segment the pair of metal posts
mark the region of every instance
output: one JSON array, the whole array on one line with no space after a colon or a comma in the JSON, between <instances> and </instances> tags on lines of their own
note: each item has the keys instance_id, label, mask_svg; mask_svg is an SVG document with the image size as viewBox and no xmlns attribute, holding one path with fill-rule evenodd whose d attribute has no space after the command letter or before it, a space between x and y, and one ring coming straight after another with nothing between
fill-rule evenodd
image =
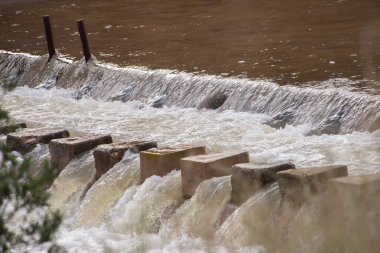
<instances>
[{"instance_id":1,"label":"pair of metal posts","mask_svg":"<svg viewBox=\"0 0 380 253\"><path fill-rule=\"evenodd\" d=\"M49 60L54 56L56 52L55 49L53 35L51 25L50 18L48 15L44 15L46 16L43 16L43 21L44 25L47 44L49 56ZM86 63L91 57L91 53L90 48L88 42L87 35L83 19L81 19L76 21L82 45L83 52L85 59Z\"/></svg>"}]
</instances>

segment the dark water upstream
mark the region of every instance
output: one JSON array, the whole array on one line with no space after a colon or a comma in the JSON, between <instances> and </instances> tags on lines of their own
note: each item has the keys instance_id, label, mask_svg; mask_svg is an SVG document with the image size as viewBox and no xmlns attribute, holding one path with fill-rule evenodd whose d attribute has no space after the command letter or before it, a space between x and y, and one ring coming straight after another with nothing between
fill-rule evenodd
<instances>
[{"instance_id":1,"label":"dark water upstream","mask_svg":"<svg viewBox=\"0 0 380 253\"><path fill-rule=\"evenodd\" d=\"M41 14L49 14L54 25L55 43L59 52L74 58L81 58L81 47L75 21L80 18L85 18L91 48L96 58L122 66L135 65L155 68L176 69L189 72L197 72L227 76L271 79L280 84L303 85L314 85L314 82L343 78L350 79L345 82L331 82L337 86L345 85L379 95L380 67L380 0L310 0L306 1L294 0L237 0L180 1L176 0L158 1L129 0L89 1L80 0L76 1L13 1L1 0L0 5L0 49L35 54L46 54Z\"/></svg>"}]
</instances>

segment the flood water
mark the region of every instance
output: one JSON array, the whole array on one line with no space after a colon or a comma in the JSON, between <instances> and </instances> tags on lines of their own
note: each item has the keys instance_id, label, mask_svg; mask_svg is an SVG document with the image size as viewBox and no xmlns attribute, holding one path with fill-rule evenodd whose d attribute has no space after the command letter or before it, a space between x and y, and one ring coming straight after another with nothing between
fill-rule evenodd
<instances>
[{"instance_id":1,"label":"flood water","mask_svg":"<svg viewBox=\"0 0 380 253\"><path fill-rule=\"evenodd\" d=\"M275 243L271 239L274 233L270 230L271 218L279 201L278 187L265 193L263 201L257 193L236 210L223 224L219 224L219 218L225 205L229 201L231 188L230 177L217 177L206 181L197 188L197 192L189 201L182 198L180 171L175 171L163 177L152 176L139 186L139 159L118 163L95 183L80 201L80 197L95 171L94 158L90 151L75 159L63 170L50 189L51 195L50 203L52 207L61 211L65 219L58 233L57 242L69 252L107 253L112 252L146 252L153 253L164 252L177 253L181 252L222 253L263 253L276 252L269 250ZM338 135L306 136L307 126L303 125L293 126L289 125L282 129L275 129L263 124L268 115L242 112L171 108L153 108L141 102L107 102L86 98L78 100L72 98L72 91L54 88L50 90L20 87L4 97L5 109L9 110L14 121L26 121L29 127L48 127L59 128L63 126L75 135L111 133L115 142L136 139L156 140L160 146L173 146L182 144L205 145L209 153L231 150L244 150L249 152L251 163L259 164L294 162L299 168L313 166L335 164L346 164L350 175L380 173L380 131ZM298 212L289 242L293 247L289 250L280 247L280 253L327 252L323 246L331 240L320 236L321 230L311 226L318 208ZM48 145L39 145L31 153L40 165L49 155ZM376 236L379 226L379 222L372 224ZM46 252L34 248L28 252ZM265 196L273 191L275 196ZM346 239L344 244L351 245Z\"/></svg>"},{"instance_id":2,"label":"flood water","mask_svg":"<svg viewBox=\"0 0 380 253\"><path fill-rule=\"evenodd\" d=\"M159 146L205 145L208 153L237 150L247 151L253 164L259 165L292 162L299 168L340 164L347 165L349 176L380 173L380 0L175 0L156 1L132 0L0 0L0 81L17 84L16 89L0 96L1 107L10 112L11 122L26 122L29 128L47 127L68 129L72 136L85 136L89 134L111 134L114 142L136 140L155 140ZM353 251L335 251L329 246L337 242L324 234L324 216L319 204L303 204L288 225L288 238L283 249L281 230L274 226L281 196L277 184L254 195L223 222L222 217L227 209L231 190L231 176L213 178L202 183L193 197L187 200L183 198L180 171L173 171L164 177L152 176L140 185L140 159L126 156L86 190L95 173L95 160L90 151L73 159L58 176L49 190L51 207L62 212L64 219L56 238L57 243L69 252L150 252L184 252L251 253L281 252L285 253L362 252L366 241L342 240L342 246ZM367 219L364 230L337 228L340 234L366 238L367 234L375 238L369 247L379 249L380 217L377 206L371 212L367 207L358 220ZM41 16L47 14L51 17L59 57L48 58ZM85 18L90 45L96 60L84 61L75 20ZM48 144L40 144L29 154L37 173L44 160L50 157ZM25 252L46 252L46 245L33 245ZM346 208L341 218L356 211Z\"/></svg>"},{"instance_id":3,"label":"flood water","mask_svg":"<svg viewBox=\"0 0 380 253\"><path fill-rule=\"evenodd\" d=\"M51 17L56 47L59 52L74 58L81 58L81 47L75 21L80 18L85 19L90 45L93 53L98 59L123 66L136 65L154 68L175 69L188 72L197 72L227 76L270 79L280 84L310 85L310 82L341 78L346 78L358 81L353 86L371 89L376 93L380 85L374 81L380 81L380 0L311 0L307 1L293 0L288 1L276 0L235 0L179 1L175 0L159 1L128 0L60 1L2 1L0 3L0 49L41 55L46 53L45 40L41 16L48 13Z\"/></svg>"}]
</instances>

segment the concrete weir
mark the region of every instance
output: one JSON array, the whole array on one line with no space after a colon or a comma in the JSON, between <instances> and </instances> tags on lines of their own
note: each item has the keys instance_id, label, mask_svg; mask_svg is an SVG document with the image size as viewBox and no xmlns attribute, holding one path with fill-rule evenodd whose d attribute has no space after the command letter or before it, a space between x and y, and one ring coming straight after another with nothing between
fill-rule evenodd
<instances>
[{"instance_id":1,"label":"concrete weir","mask_svg":"<svg viewBox=\"0 0 380 253\"><path fill-rule=\"evenodd\" d=\"M215 177L219 177L229 175L231 174L231 167L236 164L249 162L249 157L248 152L240 151L236 151L234 152L226 152L203 155L199 155L181 159L181 168L182 188L184 197L189 198L194 194L196 189L201 182L208 179Z\"/></svg>"},{"instance_id":2,"label":"concrete weir","mask_svg":"<svg viewBox=\"0 0 380 253\"><path fill-rule=\"evenodd\" d=\"M110 135L68 138L69 132L65 130L43 129L25 129L7 135L7 143L12 149L25 153L31 150L39 143L49 143L49 147L52 165L61 172L70 161L88 151L93 150L95 165L95 174L93 168L93 160L90 153L85 156L86 160L79 169L75 164L60 174L54 186L56 192L64 190L64 194L55 199L56 207L64 209L68 207L74 209L80 207L78 222L79 226L91 226L108 217L108 210L123 215L137 213L136 221L131 223L140 225L142 219L153 213L158 213L159 224L154 226L155 232L166 222L174 227L196 228L197 233L202 234L199 228L211 231L210 235L220 236L222 231L233 231L229 235L234 234L233 240L240 241L240 231L244 231L251 238L254 231L264 231L264 235L269 237L268 250L277 249L282 252L304 252L299 242L317 239L314 252L380 252L380 173L360 176L347 176L347 167L342 165L302 168L298 168L292 163L257 165L249 162L249 153L242 151L235 151L207 154L204 146L157 147L156 141L134 141L113 143ZM127 166L123 163L115 166L118 162L136 158L139 152L140 158L140 168L141 182L154 175L163 176L176 169L181 169L181 186L178 173L163 179L152 178L139 187L135 187L139 182L137 161ZM135 195L140 204L148 202L142 209L154 208L142 217L139 212L141 205L128 205L135 200ZM203 227L193 221L194 213L202 219L211 220ZM211 178L231 175L231 179L225 177L222 184ZM281 200L278 199L277 185L266 187L278 181ZM155 189L163 190L164 194L152 195ZM166 178L172 180L170 184L165 183ZM155 208L157 202L162 202L159 208ZM116 170L107 173L114 165ZM184 197L193 199L184 202ZM262 244L266 246L266 238Z\"/></svg>"},{"instance_id":3,"label":"concrete weir","mask_svg":"<svg viewBox=\"0 0 380 253\"><path fill-rule=\"evenodd\" d=\"M326 190L327 181L332 178L341 177L347 176L347 167L343 165L332 165L334 166L315 167L311 167L299 169L294 169L283 171L277 173L277 178L279 185L281 197L281 202L286 202L292 206L297 207L301 205L309 198L316 194Z\"/></svg>"},{"instance_id":4,"label":"concrete weir","mask_svg":"<svg viewBox=\"0 0 380 253\"><path fill-rule=\"evenodd\" d=\"M332 179L328 181L328 192L333 196L338 198L342 201L346 201L345 195L351 197L349 198L356 197L355 202L357 201L366 202L366 206L371 205L374 199L380 201L380 198L372 199L371 200L371 196L380 196L380 173L375 174L369 174L357 176L344 177ZM339 195L343 198L337 197Z\"/></svg>"},{"instance_id":5,"label":"concrete weir","mask_svg":"<svg viewBox=\"0 0 380 253\"><path fill-rule=\"evenodd\" d=\"M16 131L16 130L25 128L28 126L24 123L17 123L19 124L14 124L3 126L0 127L0 135L5 135Z\"/></svg>"},{"instance_id":6,"label":"concrete weir","mask_svg":"<svg viewBox=\"0 0 380 253\"><path fill-rule=\"evenodd\" d=\"M79 137L58 139L54 140L49 143L49 148L51 156L51 162L52 166L58 169L58 171L62 171L69 163L72 159L76 157L82 153L90 150L101 144L112 143L112 139L110 135L100 135L102 136Z\"/></svg>"},{"instance_id":7,"label":"concrete weir","mask_svg":"<svg viewBox=\"0 0 380 253\"><path fill-rule=\"evenodd\" d=\"M380 252L380 241L377 237L380 233L380 173L360 176L347 176L347 167L342 165L302 168L297 168L291 163L258 166L249 162L249 153L242 151L233 151L210 154L205 154L205 146L157 147L156 141L136 141L113 143L110 135L67 138L69 134L67 130L37 129L28 129L7 135L7 142L11 149L26 153L40 143L49 143L51 162L60 172L74 158L79 156L84 152L92 150L95 162L95 176L91 166L89 173L84 176L86 185L82 184L72 191L80 189L78 200L88 204L89 197L84 198L96 181L106 173L117 163L124 159L133 158L139 153L141 182L154 175L163 176L176 169L181 169L182 186L177 184L175 194L181 199L172 206L176 208L182 203L183 197L192 198L195 203L200 195L193 196L201 182L216 177L231 175L231 200L228 199L230 188L224 188L222 206L218 206L220 214L214 227L230 223L235 216L245 214L241 211L251 207L249 197L260 196L263 188L278 181L281 198L279 205L276 198L265 221L266 225L270 224L271 242L274 246L287 252L294 252L294 238L308 238L310 232L312 238L323 235L326 239L318 246L324 253L326 248L331 252ZM112 189L99 197L99 203L110 197L111 201L103 208L104 212L130 186L139 182L136 174L118 194ZM105 188L110 188L107 184L98 184L94 189L100 185ZM170 206L169 217L174 209ZM256 202L263 205L265 210L265 202ZM147 182L142 187L150 186ZM122 176L129 177L129 173ZM101 191L95 191L97 195ZM93 192L87 196L93 196ZM96 220L101 216L95 216ZM301 230L306 226L307 230ZM182 193L178 192L182 188Z\"/></svg>"},{"instance_id":8,"label":"concrete weir","mask_svg":"<svg viewBox=\"0 0 380 253\"><path fill-rule=\"evenodd\" d=\"M235 204L240 205L246 201L258 191L264 187L275 182L276 180L276 173L282 171L286 170L295 169L295 165L291 163L287 163L272 165L257 165L249 163L245 163L241 164L237 164L232 167L231 182L232 189L231 192L231 203Z\"/></svg>"},{"instance_id":9,"label":"concrete weir","mask_svg":"<svg viewBox=\"0 0 380 253\"><path fill-rule=\"evenodd\" d=\"M379 126L378 112L380 108L380 101L376 96L359 94L342 89L307 89L279 86L273 82L230 78L215 78L211 76L202 76L158 70L159 71L134 68L118 68L99 63L92 56L87 62L83 59L72 62L56 54L49 60L49 55L37 56L0 51L0 79L13 81L19 85L42 88L69 88L76 89L75 99L85 96L97 99L115 101L140 101L147 104L155 98L160 97L159 101L150 104L155 107L167 106L172 107L217 109L221 111L230 110L241 112L263 113L273 117L274 121L267 122L273 126L280 127L286 124L297 125L307 123L313 125L314 133L327 133L334 131L344 134L356 131L375 131Z\"/></svg>"},{"instance_id":10,"label":"concrete weir","mask_svg":"<svg viewBox=\"0 0 380 253\"><path fill-rule=\"evenodd\" d=\"M180 160L186 157L193 156L201 154L205 154L205 147L201 146L181 146L183 147L161 148L156 148L141 152L140 153L140 160L141 180L141 184L148 178L154 175L163 176L176 169L180 169Z\"/></svg>"},{"instance_id":11,"label":"concrete weir","mask_svg":"<svg viewBox=\"0 0 380 253\"><path fill-rule=\"evenodd\" d=\"M153 148L157 148L157 143L154 141L129 141L131 142L126 142L106 144L100 145L96 147L93 153L95 161L95 166L96 172L95 177L95 181L98 179L110 169L117 163L123 159L125 152L129 151L133 153L137 153Z\"/></svg>"},{"instance_id":12,"label":"concrete weir","mask_svg":"<svg viewBox=\"0 0 380 253\"><path fill-rule=\"evenodd\" d=\"M380 173L375 174L371 174L338 178L329 180L327 184L328 195L327 196L327 212L328 236L335 242L334 249L337 252L380 252L380 242L379 238L380 232ZM348 246L347 241L353 242Z\"/></svg>"},{"instance_id":13,"label":"concrete weir","mask_svg":"<svg viewBox=\"0 0 380 253\"><path fill-rule=\"evenodd\" d=\"M29 129L22 131L8 134L6 143L11 150L14 150L22 153L26 153L34 149L38 143L42 143L46 144L50 143L51 140L56 139L69 137L69 132L66 130L48 129L43 128L39 129Z\"/></svg>"},{"instance_id":14,"label":"concrete weir","mask_svg":"<svg viewBox=\"0 0 380 253\"><path fill-rule=\"evenodd\" d=\"M322 208L325 201L324 197L327 191L327 183L329 179L347 176L347 167L343 165L332 165L334 166L311 167L281 171L277 173L277 178L281 198L280 203L274 212L272 217L274 226L278 237L278 242L282 242L278 246L285 244L288 247L287 252L293 252L290 237L293 237L290 233L292 226L303 206L316 205L315 208ZM312 218L319 219L319 216L311 217ZM297 234L297 230L292 232ZM318 222L321 223L323 219Z\"/></svg>"}]
</instances>

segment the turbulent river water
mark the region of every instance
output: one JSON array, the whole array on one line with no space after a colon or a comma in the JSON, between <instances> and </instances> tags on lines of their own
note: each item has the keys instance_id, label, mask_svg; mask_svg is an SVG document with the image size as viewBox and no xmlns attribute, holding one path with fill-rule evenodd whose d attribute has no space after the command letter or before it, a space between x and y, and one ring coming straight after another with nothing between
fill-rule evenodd
<instances>
[{"instance_id":1,"label":"turbulent river water","mask_svg":"<svg viewBox=\"0 0 380 253\"><path fill-rule=\"evenodd\" d=\"M161 146L186 144L207 146L207 152L244 150L249 152L251 162L258 165L292 162L298 167L338 164L346 164L350 175L380 173L380 67L379 0L269 1L134 1L130 0L90 1L29 1L0 1L0 51L0 72L0 80L17 84L17 89L2 96L1 106L9 111L13 122L26 122L29 127L56 127L68 129L73 137L91 134L112 134L114 141L155 140ZM74 160L62 171L49 190L52 194L50 205L64 214L64 223L58 234L58 243L70 252L272 252L274 241L270 223L275 209L280 204L277 184L253 196L224 221L221 217L230 199L230 177L213 178L202 183L193 197L187 201L182 197L180 172L174 171L163 177L152 176L139 186L139 158L127 155L83 194L94 173L94 158L91 151ZM325 252L323 246L326 240L314 223L318 208L305 205L289 228L288 252ZM59 57L48 60L45 51L41 14L51 14ZM74 22L79 18L85 18L94 57L87 63L80 57L80 45ZM37 170L49 155L47 145L39 145L29 154ZM43 252L45 248L32 248L32 252Z\"/></svg>"},{"instance_id":2,"label":"turbulent river water","mask_svg":"<svg viewBox=\"0 0 380 253\"><path fill-rule=\"evenodd\" d=\"M270 82L200 76L161 70L152 70L137 68L118 68L95 63L73 62L63 59L54 59L48 62L46 57L1 52L1 78L7 77L22 86L4 96L2 102L14 121L25 121L31 127L65 127L74 135L103 134L111 133L115 141L139 139L155 140L162 146L183 144L206 145L209 152L232 150L245 150L249 152L251 161L256 164L271 164L290 161L301 167L318 165L347 164L350 176L380 172L380 133L377 129L379 101L378 96L346 91L342 89L326 89L286 87L280 87ZM259 195L255 195L238 209L221 225L221 215L230 197L230 177L217 178L205 181L189 201L182 198L180 173L176 171L164 177L151 177L139 186L139 158L127 157L98 180L81 200L82 195L94 172L94 159L91 153L87 153L69 164L55 181L50 190L52 194L50 202L53 208L60 209L66 218L58 236L58 243L71 252L264 252L273 244L270 239L272 235L268 228L274 208L279 202L278 189L274 187ZM306 209L292 226L297 235L296 240L291 241L291 252L301 252L310 247L316 252L324 252L319 247L323 242L317 228L314 235L305 232L315 209ZM48 147L40 144L31 154L37 167L43 160L49 158ZM221 94L225 94L226 98L216 110L208 107ZM279 108L288 109L289 113L281 113ZM324 106L319 109L314 107L318 103Z\"/></svg>"}]
</instances>

